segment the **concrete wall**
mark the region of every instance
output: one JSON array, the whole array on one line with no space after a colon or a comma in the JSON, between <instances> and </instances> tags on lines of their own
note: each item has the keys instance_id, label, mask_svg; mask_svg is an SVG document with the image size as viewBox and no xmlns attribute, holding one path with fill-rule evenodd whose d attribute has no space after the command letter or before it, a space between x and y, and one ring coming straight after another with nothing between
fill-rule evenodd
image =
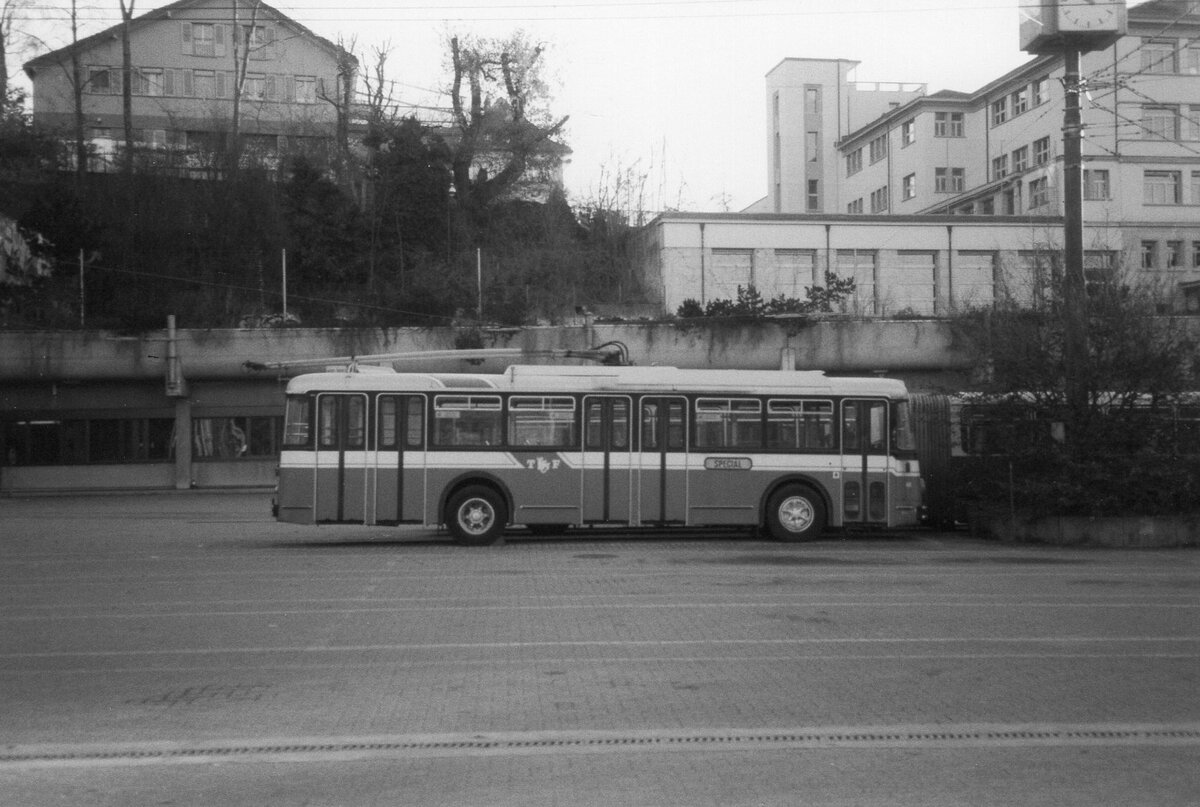
<instances>
[{"instance_id":1,"label":"concrete wall","mask_svg":"<svg viewBox=\"0 0 1200 807\"><path fill-rule=\"evenodd\" d=\"M848 318L760 325L734 323L656 324L581 324L576 327L539 327L480 331L483 346L533 351L586 349L612 340L624 343L634 364L700 368L777 369L783 349L793 351L798 369L823 369L834 373L931 372L962 369L965 360L953 348L945 325L935 320L876 321ZM270 362L357 355L454 349L454 329L309 329L179 330L177 346L184 377L191 382L225 379L262 382L278 374L274 371L252 374L243 367L245 361ZM153 381L165 378L166 332L154 332L133 338L104 333L65 331L0 331L0 384L67 382L97 384L119 380ZM514 363L546 363L552 360L505 357L479 363L444 359L397 363L397 368L444 371L494 372ZM0 410L11 396L0 391Z\"/></svg>"}]
</instances>

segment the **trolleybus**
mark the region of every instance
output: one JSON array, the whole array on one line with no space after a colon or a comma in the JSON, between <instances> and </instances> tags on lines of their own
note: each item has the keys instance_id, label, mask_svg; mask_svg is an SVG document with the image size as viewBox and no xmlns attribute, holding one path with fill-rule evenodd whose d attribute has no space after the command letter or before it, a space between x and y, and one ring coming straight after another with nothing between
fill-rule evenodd
<instances>
[{"instance_id":1,"label":"trolleybus","mask_svg":"<svg viewBox=\"0 0 1200 807\"><path fill-rule=\"evenodd\" d=\"M493 543L506 528L521 524L537 534L587 526L668 527L749 526L784 541L811 539L830 528L854 526L904 527L919 524L923 487L909 421L907 392L902 381L879 378L838 378L811 371L693 370L662 367L521 365L493 375L426 373L364 367L296 376L287 384L285 424L274 510L279 521L298 523L420 524L445 527L460 543Z\"/></svg>"}]
</instances>

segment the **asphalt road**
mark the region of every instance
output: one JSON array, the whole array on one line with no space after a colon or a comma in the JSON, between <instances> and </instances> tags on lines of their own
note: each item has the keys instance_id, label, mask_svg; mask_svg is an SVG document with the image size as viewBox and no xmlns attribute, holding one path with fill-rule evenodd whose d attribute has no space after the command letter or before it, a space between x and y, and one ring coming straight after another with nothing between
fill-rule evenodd
<instances>
[{"instance_id":1,"label":"asphalt road","mask_svg":"<svg viewBox=\"0 0 1200 807\"><path fill-rule=\"evenodd\" d=\"M161 495L0 499L0 805L886 805L1200 805L1200 554L1193 550L1123 551L1004 546L946 534L851 536L792 547L734 535L510 537L505 546L468 550L429 530L281 525L270 520L263 495L182 493Z\"/></svg>"}]
</instances>

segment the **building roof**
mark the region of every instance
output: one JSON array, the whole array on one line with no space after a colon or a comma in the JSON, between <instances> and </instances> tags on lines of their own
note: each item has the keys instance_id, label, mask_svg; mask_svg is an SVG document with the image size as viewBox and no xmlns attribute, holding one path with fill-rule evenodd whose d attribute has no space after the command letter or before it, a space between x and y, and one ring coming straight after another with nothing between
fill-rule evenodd
<instances>
[{"instance_id":1,"label":"building roof","mask_svg":"<svg viewBox=\"0 0 1200 807\"><path fill-rule=\"evenodd\" d=\"M26 62L22 68L32 77L39 68L60 64L73 53L84 53L100 43L120 36L123 23L118 24L86 37L66 46L34 58ZM174 2L131 19L131 32L152 23L171 18L176 11L209 5L213 0L178 0ZM345 50L333 42L318 35L310 29L266 3L258 2L258 8L272 14L275 20L284 22L317 46L335 53L341 53ZM347 55L357 63L357 59L351 54Z\"/></svg>"}]
</instances>

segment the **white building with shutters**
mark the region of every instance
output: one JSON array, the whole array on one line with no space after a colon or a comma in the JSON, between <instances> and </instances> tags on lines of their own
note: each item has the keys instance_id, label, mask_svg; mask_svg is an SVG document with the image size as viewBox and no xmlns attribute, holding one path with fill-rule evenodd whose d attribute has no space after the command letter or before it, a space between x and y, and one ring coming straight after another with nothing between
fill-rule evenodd
<instances>
[{"instance_id":1,"label":"white building with shutters","mask_svg":"<svg viewBox=\"0 0 1200 807\"><path fill-rule=\"evenodd\" d=\"M685 300L696 300L702 307L715 300L736 300L739 288L753 285L765 300L780 296L805 300L807 287L824 286L826 270L855 281L855 296L842 307L843 313L867 317L941 316L971 308L986 307L999 300L1032 301L1045 285L1054 252L1061 249L1063 223L1060 217L900 216L778 214L720 214L666 213L653 220L643 231L641 277L648 292L666 314L675 313ZM1089 227L1085 235L1088 262L1107 262L1122 247L1119 227Z\"/></svg>"},{"instance_id":2,"label":"white building with shutters","mask_svg":"<svg viewBox=\"0 0 1200 807\"><path fill-rule=\"evenodd\" d=\"M925 85L853 82L857 60L787 58L766 75L768 193L746 212L834 214L900 220L912 216L951 214L966 217L1052 217L1064 215L1062 135L1065 100L1063 54L1040 56L971 92L944 90L927 95ZM1083 218L1092 228L1120 227L1122 238L1103 242L1113 249L1107 258L1093 254L1093 264L1118 262L1140 281L1160 287L1180 310L1200 312L1200 4L1183 0L1130 1L1127 34L1109 47L1082 56ZM1016 43L1018 20L1014 3L1011 34ZM1088 235L1084 244L1099 251Z\"/></svg>"},{"instance_id":3,"label":"white building with shutters","mask_svg":"<svg viewBox=\"0 0 1200 807\"><path fill-rule=\"evenodd\" d=\"M352 76L356 64L352 55L266 4L244 0L179 0L130 21L131 79L134 137L140 159L171 165L171 156L187 155L181 167L204 168L204 155L220 151L233 127L234 97L238 92L239 126L245 152L269 162L289 153L328 149L336 133L343 72ZM33 84L33 117L38 124L60 130L68 141L74 137L76 71L79 77L85 128L94 156L92 170L104 170L124 140L122 28L121 24L27 62L24 67Z\"/></svg>"}]
</instances>

